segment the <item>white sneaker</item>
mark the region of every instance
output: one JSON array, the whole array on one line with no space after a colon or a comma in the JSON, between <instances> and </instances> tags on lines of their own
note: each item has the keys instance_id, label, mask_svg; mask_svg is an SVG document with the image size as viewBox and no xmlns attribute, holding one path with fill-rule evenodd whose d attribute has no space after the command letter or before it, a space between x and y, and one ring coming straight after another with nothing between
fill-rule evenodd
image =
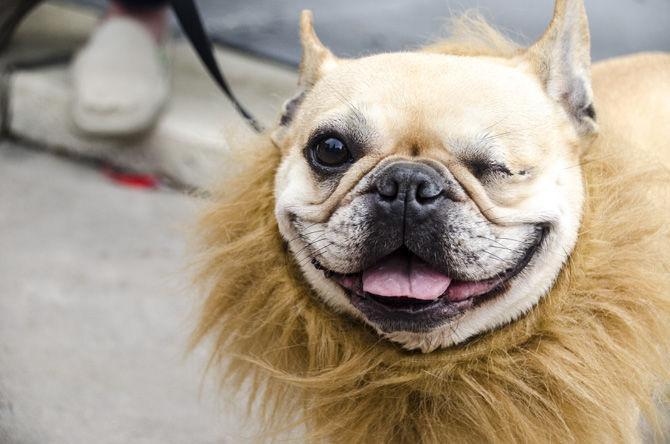
<instances>
[{"instance_id":1,"label":"white sneaker","mask_svg":"<svg viewBox=\"0 0 670 444\"><path fill-rule=\"evenodd\" d=\"M159 47L152 35L140 24L129 18L113 17L100 24L83 49L79 52L72 66L73 93L72 114L73 123L85 133L103 136L119 136L135 134L148 129L154 124L167 100L169 91L168 73Z\"/></svg>"}]
</instances>

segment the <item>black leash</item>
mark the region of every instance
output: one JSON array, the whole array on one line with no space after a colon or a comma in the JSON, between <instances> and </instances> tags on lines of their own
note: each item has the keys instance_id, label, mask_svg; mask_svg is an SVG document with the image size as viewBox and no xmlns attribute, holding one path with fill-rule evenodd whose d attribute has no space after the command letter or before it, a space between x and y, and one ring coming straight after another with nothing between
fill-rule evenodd
<instances>
[{"instance_id":1,"label":"black leash","mask_svg":"<svg viewBox=\"0 0 670 444\"><path fill-rule=\"evenodd\" d=\"M200 14L194 0L170 0L171 5L184 33L187 37L211 76L238 111L256 132L261 132L262 128L258 122L242 105L234 95L220 69L213 54L213 47L212 43L204 29Z\"/></svg>"}]
</instances>

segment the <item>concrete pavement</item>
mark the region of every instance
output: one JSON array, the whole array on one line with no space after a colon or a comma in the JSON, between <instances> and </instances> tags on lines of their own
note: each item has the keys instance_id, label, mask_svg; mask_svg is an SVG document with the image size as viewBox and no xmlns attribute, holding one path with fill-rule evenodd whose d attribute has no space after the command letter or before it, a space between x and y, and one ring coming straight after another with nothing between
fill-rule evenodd
<instances>
[{"instance_id":1,"label":"concrete pavement","mask_svg":"<svg viewBox=\"0 0 670 444\"><path fill-rule=\"evenodd\" d=\"M261 442L254 424L243 421L242 406L229 394L220 392L203 375L207 354L204 349L185 357L186 343L194 323L197 298L192 289L187 268L186 234L196 216L200 200L165 188L153 191L125 188L113 183L98 170L97 163L72 159L103 161L133 170L155 173L200 188L236 170L236 163L227 161L238 141L250 135L247 127L209 78L188 46L183 42L167 47L173 75L173 97L160 125L151 133L141 138L117 141L88 139L73 131L68 119L69 81L67 65L19 71L12 77L10 131L19 142L0 141L0 444L180 444ZM29 60L69 51L81 44L97 21L90 12L46 4L39 9L21 28L3 59ZM266 123L275 117L280 104L295 88L296 76L294 70L231 51L219 51L224 69L239 96ZM52 154L66 152L67 158Z\"/></svg>"},{"instance_id":2,"label":"concrete pavement","mask_svg":"<svg viewBox=\"0 0 670 444\"><path fill-rule=\"evenodd\" d=\"M185 357L185 347L194 319L195 299L186 269L185 233L200 203L195 199L170 191L148 191L118 187L93 168L9 143L0 143L0 444L114 444L129 443L184 444L239 442L251 432L240 420L241 407L231 398L219 395L209 382L201 385L206 356L204 349Z\"/></svg>"}]
</instances>

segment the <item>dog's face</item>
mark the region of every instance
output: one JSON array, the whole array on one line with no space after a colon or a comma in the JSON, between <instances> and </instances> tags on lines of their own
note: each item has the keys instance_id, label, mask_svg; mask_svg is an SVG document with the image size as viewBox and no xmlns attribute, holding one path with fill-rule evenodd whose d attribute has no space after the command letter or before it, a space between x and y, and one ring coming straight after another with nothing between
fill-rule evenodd
<instances>
[{"instance_id":1,"label":"dog's face","mask_svg":"<svg viewBox=\"0 0 670 444\"><path fill-rule=\"evenodd\" d=\"M594 131L589 77L588 41L583 6L576 1L558 2L555 19L543 39L528 50L510 58L458 56L433 53L394 53L353 60L337 60L314 36L309 15L303 14L302 36L304 51L301 73L302 92L289 105L273 138L284 152L276 183L276 215L281 232L315 292L332 307L362 320L382 335L407 347L426 351L454 344L513 320L534 306L552 285L577 238L583 197L580 163L582 139Z\"/></svg>"}]
</instances>

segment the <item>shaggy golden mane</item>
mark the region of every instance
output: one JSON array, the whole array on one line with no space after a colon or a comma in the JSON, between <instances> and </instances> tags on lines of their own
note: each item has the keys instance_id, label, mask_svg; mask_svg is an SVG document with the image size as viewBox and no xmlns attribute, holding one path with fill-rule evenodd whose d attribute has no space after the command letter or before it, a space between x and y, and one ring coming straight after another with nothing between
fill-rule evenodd
<instances>
[{"instance_id":1,"label":"shaggy golden mane","mask_svg":"<svg viewBox=\"0 0 670 444\"><path fill-rule=\"evenodd\" d=\"M581 232L575 249L552 290L527 315L505 327L470 340L466 344L426 354L410 352L379 338L372 330L326 307L314 296L279 233L274 216L274 175L280 161L279 151L266 136L256 145L249 170L226 183L202 218L198 233L202 252L196 282L207 292L194 342L212 337L214 344L212 362L231 388L247 383L252 388L250 403L256 401L268 430L282 430L303 424L310 441L407 443L468 442L634 442L640 440L640 416L660 431L654 400L655 390L670 379L670 237L663 213L649 189L666 189L670 184L669 172L634 160L632 149L603 134L591 145L582 165L587 194ZM485 46L504 56L517 49L480 44L462 45L463 52L481 54Z\"/></svg>"},{"instance_id":2,"label":"shaggy golden mane","mask_svg":"<svg viewBox=\"0 0 670 444\"><path fill-rule=\"evenodd\" d=\"M505 36L493 27L476 11L467 11L463 15L454 17L448 22L450 33L449 38L434 43L423 48L424 52L433 52L464 56L512 57L523 50L518 44Z\"/></svg>"}]
</instances>

